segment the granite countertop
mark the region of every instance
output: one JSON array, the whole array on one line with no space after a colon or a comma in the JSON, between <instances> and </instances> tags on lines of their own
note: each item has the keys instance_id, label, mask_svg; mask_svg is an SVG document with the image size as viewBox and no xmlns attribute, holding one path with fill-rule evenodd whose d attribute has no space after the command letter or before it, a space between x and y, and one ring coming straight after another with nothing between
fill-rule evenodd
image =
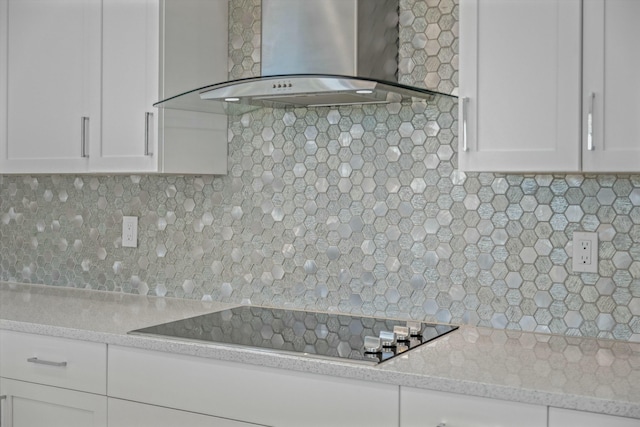
<instances>
[{"instance_id":1,"label":"granite countertop","mask_svg":"<svg viewBox=\"0 0 640 427\"><path fill-rule=\"evenodd\" d=\"M197 356L278 368L500 399L638 418L640 419L640 343L633 343L463 326L457 331L385 363L373 366L207 343L199 343L126 334L131 330L232 307L230 304L143 296L48 286L0 283L0 329L10 330Z\"/></svg>"}]
</instances>

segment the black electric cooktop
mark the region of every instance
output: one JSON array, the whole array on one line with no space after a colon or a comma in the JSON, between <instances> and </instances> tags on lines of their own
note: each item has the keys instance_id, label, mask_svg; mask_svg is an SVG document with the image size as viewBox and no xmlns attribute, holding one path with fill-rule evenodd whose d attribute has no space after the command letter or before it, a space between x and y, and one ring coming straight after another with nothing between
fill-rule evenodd
<instances>
[{"instance_id":1,"label":"black electric cooktop","mask_svg":"<svg viewBox=\"0 0 640 427\"><path fill-rule=\"evenodd\" d=\"M248 306L241 306L230 309L136 330L129 333L235 345L270 351L289 352L318 357L325 357L364 362L379 363L385 361L455 330L457 326L411 322L379 318L361 317L341 314L323 313Z\"/></svg>"}]
</instances>

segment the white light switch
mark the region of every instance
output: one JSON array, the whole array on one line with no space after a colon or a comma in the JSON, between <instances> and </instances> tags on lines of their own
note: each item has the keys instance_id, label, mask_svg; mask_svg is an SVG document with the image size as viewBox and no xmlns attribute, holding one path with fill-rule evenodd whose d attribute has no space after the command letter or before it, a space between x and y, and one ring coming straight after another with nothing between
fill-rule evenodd
<instances>
[{"instance_id":1,"label":"white light switch","mask_svg":"<svg viewBox=\"0 0 640 427\"><path fill-rule=\"evenodd\" d=\"M122 247L137 247L138 217L132 216L123 216L122 229Z\"/></svg>"},{"instance_id":2,"label":"white light switch","mask_svg":"<svg viewBox=\"0 0 640 427\"><path fill-rule=\"evenodd\" d=\"M573 232L573 272L583 272L598 273L598 235L594 232Z\"/></svg>"}]
</instances>

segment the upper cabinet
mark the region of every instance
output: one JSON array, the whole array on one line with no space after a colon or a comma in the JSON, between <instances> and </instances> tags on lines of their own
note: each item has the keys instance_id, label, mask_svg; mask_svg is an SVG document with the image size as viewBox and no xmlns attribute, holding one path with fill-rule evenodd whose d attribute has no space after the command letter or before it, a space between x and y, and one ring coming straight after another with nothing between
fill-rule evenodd
<instances>
[{"instance_id":1,"label":"upper cabinet","mask_svg":"<svg viewBox=\"0 0 640 427\"><path fill-rule=\"evenodd\" d=\"M157 135L157 113L152 106L158 96L159 81L158 74L159 55L160 13L158 0L138 0L126 2L121 0L103 0L102 20L103 24L102 67L102 137L92 141L92 169L104 171L142 171L155 172L158 166Z\"/></svg>"},{"instance_id":2,"label":"upper cabinet","mask_svg":"<svg viewBox=\"0 0 640 427\"><path fill-rule=\"evenodd\" d=\"M603 172L607 171L640 172L640 80L638 72L640 68L640 50L637 45L640 40L640 26L637 21L640 16L640 2L636 0L584 0L583 105L583 170L588 171Z\"/></svg>"},{"instance_id":3,"label":"upper cabinet","mask_svg":"<svg viewBox=\"0 0 640 427\"><path fill-rule=\"evenodd\" d=\"M100 86L101 2L97 0L0 0L0 50L0 72L2 92L0 98L2 120L0 132L0 172L84 172L89 170L89 141L100 137Z\"/></svg>"},{"instance_id":4,"label":"upper cabinet","mask_svg":"<svg viewBox=\"0 0 640 427\"><path fill-rule=\"evenodd\" d=\"M192 79L195 74L207 75L211 80L227 78L227 1L182 0L0 0L0 33L7 42L0 45L0 173L138 173L225 174L227 170L227 117L219 115L155 109L151 104L178 92L176 81L192 87L202 83Z\"/></svg>"},{"instance_id":5,"label":"upper cabinet","mask_svg":"<svg viewBox=\"0 0 640 427\"><path fill-rule=\"evenodd\" d=\"M530 172L579 170L581 39L581 0L460 0L460 13L459 168L465 171L511 171Z\"/></svg>"},{"instance_id":6,"label":"upper cabinet","mask_svg":"<svg viewBox=\"0 0 640 427\"><path fill-rule=\"evenodd\" d=\"M635 94L640 92L640 83L633 73L640 65L640 54L634 45L640 37L640 29L633 20L640 12L640 2L624 0L460 0L460 48L459 159L460 170L467 171L522 172L630 172L640 170L640 130L637 119L640 115L640 102Z\"/></svg>"},{"instance_id":7,"label":"upper cabinet","mask_svg":"<svg viewBox=\"0 0 640 427\"><path fill-rule=\"evenodd\" d=\"M159 100L180 94L195 87L203 87L214 82L226 81L228 76L228 0L161 0L161 20L160 53L161 59ZM226 174L228 145L227 116L201 112L178 110L165 108L159 110L159 146L161 150L160 167L164 173L184 173L189 170L191 174Z\"/></svg>"}]
</instances>

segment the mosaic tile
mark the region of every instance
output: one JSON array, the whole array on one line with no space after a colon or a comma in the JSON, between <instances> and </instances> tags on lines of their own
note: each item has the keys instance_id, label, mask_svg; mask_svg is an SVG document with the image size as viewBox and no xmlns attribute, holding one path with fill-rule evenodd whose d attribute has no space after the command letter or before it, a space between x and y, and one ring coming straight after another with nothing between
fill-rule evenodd
<instances>
[{"instance_id":1,"label":"mosaic tile","mask_svg":"<svg viewBox=\"0 0 640 427\"><path fill-rule=\"evenodd\" d=\"M410 105L324 107L312 109L260 110L229 120L229 175L194 177L166 176L0 176L0 279L164 296L404 317L505 328L640 341L640 175L526 175L459 172L457 168L457 102L444 100L436 106L418 102ZM458 6L454 0L404 0L400 1L400 82L457 94ZM229 78L243 78L259 74L261 0L230 0ZM573 273L571 235L575 231L599 232L599 274ZM140 216L138 249L121 247L120 228L123 215Z\"/></svg>"}]
</instances>

